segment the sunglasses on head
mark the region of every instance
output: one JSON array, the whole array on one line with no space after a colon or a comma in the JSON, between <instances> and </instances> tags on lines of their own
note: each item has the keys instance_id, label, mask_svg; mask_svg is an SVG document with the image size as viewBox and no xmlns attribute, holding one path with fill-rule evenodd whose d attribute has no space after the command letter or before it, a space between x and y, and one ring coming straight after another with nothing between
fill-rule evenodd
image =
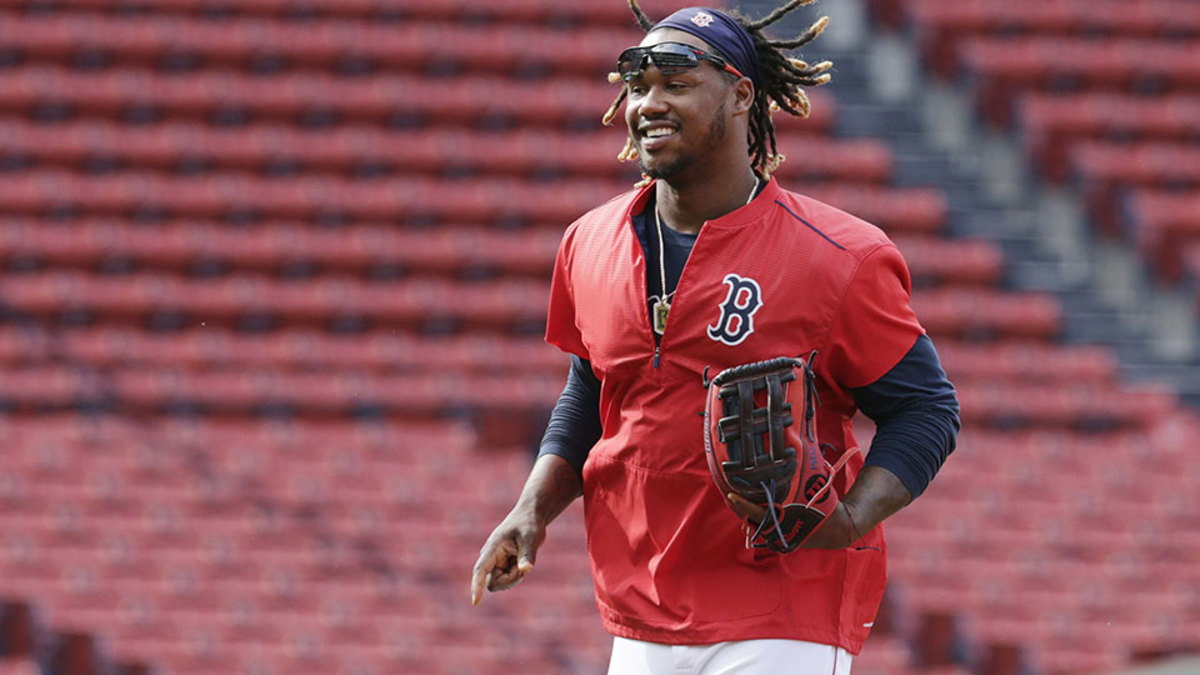
<instances>
[{"instance_id":1,"label":"sunglasses on head","mask_svg":"<svg viewBox=\"0 0 1200 675\"><path fill-rule=\"evenodd\" d=\"M631 47L622 52L618 58L618 73L622 81L627 82L639 75L648 63L653 63L660 72L667 75L680 73L698 67L701 60L712 62L717 68L744 78L742 73L732 66L723 58L689 45L673 42L665 42L645 47Z\"/></svg>"}]
</instances>

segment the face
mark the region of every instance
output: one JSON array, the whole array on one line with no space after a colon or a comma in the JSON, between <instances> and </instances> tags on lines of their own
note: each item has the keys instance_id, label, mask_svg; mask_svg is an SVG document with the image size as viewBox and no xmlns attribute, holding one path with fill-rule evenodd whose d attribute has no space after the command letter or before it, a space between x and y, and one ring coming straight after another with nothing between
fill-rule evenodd
<instances>
[{"instance_id":1,"label":"face","mask_svg":"<svg viewBox=\"0 0 1200 675\"><path fill-rule=\"evenodd\" d=\"M739 102L738 88L746 89L750 85L737 85L711 62L701 61L698 67L674 74L663 74L651 62L627 83L626 122L638 154L642 172L653 178L668 179L681 176L705 160L719 160L737 137L728 131L731 108L749 108ZM711 47L688 33L672 29L661 29L649 33L640 45L646 46L667 42L680 42L711 52Z\"/></svg>"}]
</instances>

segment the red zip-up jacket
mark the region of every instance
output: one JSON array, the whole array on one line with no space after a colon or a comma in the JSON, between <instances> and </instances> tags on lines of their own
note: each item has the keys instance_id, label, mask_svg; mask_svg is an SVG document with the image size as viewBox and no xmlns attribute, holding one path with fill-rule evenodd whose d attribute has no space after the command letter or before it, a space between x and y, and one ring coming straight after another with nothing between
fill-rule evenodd
<instances>
[{"instance_id":1,"label":"red zip-up jacket","mask_svg":"<svg viewBox=\"0 0 1200 675\"><path fill-rule=\"evenodd\" d=\"M814 351L819 400L817 426L820 443L832 445L829 460L858 447L850 420L856 411L850 389L874 382L900 360L923 331L909 305L910 279L902 256L881 230L844 212L779 187L772 179L751 203L704 225L679 280L661 345L657 344L646 312L646 258L630 219L642 210L655 184L626 193L584 215L567 229L556 259L548 316L546 341L590 361L601 383L600 410L603 434L583 465L585 520L598 606L606 629L617 636L669 644L697 644L760 638L798 639L839 646L858 654L873 622L885 586L885 538L880 526L845 550L799 550L785 555L746 547L742 523L723 501L710 476L703 445L704 368L713 374L729 366L781 356L806 356ZM843 496L864 463L859 453L835 486Z\"/></svg>"}]
</instances>

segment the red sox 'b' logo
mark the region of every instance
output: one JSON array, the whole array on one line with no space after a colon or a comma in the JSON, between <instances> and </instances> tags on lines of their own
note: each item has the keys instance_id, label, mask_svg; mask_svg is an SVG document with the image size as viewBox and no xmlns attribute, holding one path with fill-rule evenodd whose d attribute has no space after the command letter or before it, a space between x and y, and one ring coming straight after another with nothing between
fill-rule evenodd
<instances>
[{"instance_id":1,"label":"red sox 'b' logo","mask_svg":"<svg viewBox=\"0 0 1200 675\"><path fill-rule=\"evenodd\" d=\"M754 279L730 273L722 281L730 287L725 299L720 306L720 316L715 324L707 327L707 335L712 339L731 346L741 344L754 330L753 315L763 306L760 286Z\"/></svg>"}]
</instances>

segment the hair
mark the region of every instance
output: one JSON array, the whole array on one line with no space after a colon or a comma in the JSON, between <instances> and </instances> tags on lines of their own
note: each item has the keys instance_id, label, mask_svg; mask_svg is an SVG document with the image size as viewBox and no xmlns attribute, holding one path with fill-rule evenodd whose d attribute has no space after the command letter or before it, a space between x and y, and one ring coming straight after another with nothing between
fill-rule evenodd
<instances>
[{"instance_id":1,"label":"hair","mask_svg":"<svg viewBox=\"0 0 1200 675\"><path fill-rule=\"evenodd\" d=\"M811 4L816 0L791 0L759 20L754 20L733 9L728 14L745 28L752 39L757 55L761 84L756 87L749 119L748 140L752 168L766 178L786 159L777 149L775 130L771 114L779 108L794 116L808 117L811 106L803 87L815 87L827 83L832 62L824 61L811 66L802 60L788 57L784 51L802 47L822 33L828 23L828 17L824 15L798 36L789 40L770 40L762 31L799 7ZM628 0L630 8L639 26L649 33L656 24L648 18L635 0ZM629 93L624 86L603 117L602 123L609 126ZM637 159L637 151L630 137L618 157L622 162ZM609 82L617 82L621 78L615 73L609 73Z\"/></svg>"}]
</instances>

